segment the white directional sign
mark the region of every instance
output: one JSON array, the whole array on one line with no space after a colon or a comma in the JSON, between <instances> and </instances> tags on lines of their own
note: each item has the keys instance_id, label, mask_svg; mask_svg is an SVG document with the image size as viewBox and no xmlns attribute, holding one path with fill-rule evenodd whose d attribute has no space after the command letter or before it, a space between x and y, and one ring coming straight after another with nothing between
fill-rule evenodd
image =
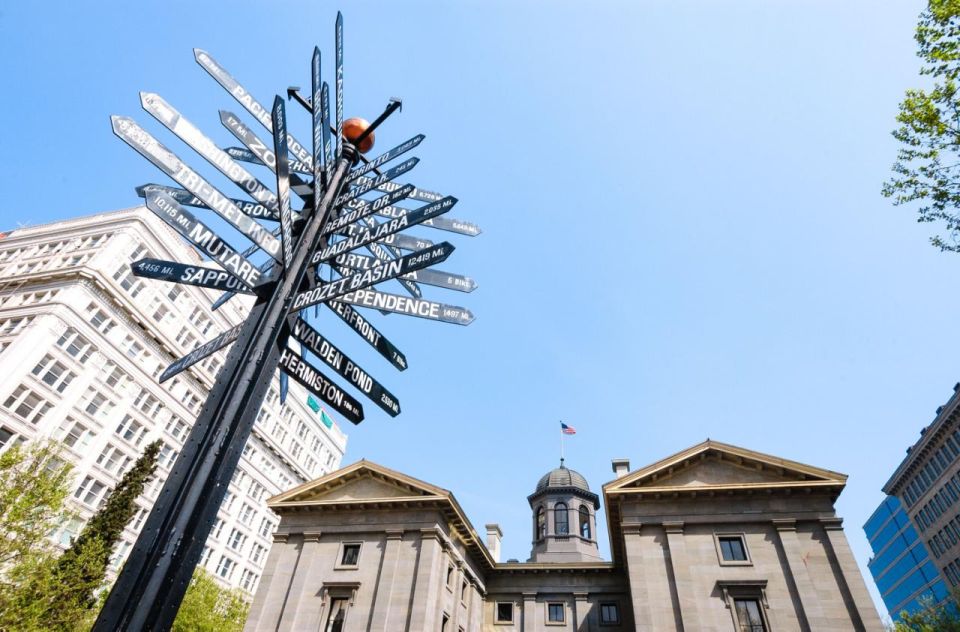
<instances>
[{"instance_id":1,"label":"white directional sign","mask_svg":"<svg viewBox=\"0 0 960 632\"><path fill-rule=\"evenodd\" d=\"M126 117L112 116L111 120L115 134L201 200L275 259L280 260L280 242L265 229L239 210L232 202L151 135L136 124L133 120Z\"/></svg>"}]
</instances>

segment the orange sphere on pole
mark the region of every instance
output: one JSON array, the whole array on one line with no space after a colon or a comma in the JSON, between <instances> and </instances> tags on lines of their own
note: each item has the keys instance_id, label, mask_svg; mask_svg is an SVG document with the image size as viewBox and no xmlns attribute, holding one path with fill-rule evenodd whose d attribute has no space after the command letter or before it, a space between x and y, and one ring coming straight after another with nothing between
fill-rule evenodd
<instances>
[{"instance_id":1,"label":"orange sphere on pole","mask_svg":"<svg viewBox=\"0 0 960 632\"><path fill-rule=\"evenodd\" d=\"M369 128L370 124L367 120L357 117L353 117L344 121L343 126L343 137L348 141L355 144L355 140L360 137L363 132ZM371 133L365 137L357 148L361 153L365 153L373 147L375 140L375 134Z\"/></svg>"}]
</instances>

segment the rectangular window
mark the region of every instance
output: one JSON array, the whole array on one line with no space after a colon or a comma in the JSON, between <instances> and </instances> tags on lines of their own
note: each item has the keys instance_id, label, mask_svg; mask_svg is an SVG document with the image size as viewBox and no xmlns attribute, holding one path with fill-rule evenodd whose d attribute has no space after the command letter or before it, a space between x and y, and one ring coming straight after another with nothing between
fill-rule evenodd
<instances>
[{"instance_id":1,"label":"rectangular window","mask_svg":"<svg viewBox=\"0 0 960 632\"><path fill-rule=\"evenodd\" d=\"M260 527L258 532L260 536L265 538L269 538L273 532L274 525L270 519L264 517L261 521Z\"/></svg>"},{"instance_id":2,"label":"rectangular window","mask_svg":"<svg viewBox=\"0 0 960 632\"><path fill-rule=\"evenodd\" d=\"M721 536L717 536L717 540L723 562L747 562L748 558L743 537L739 535L725 535Z\"/></svg>"},{"instance_id":3,"label":"rectangular window","mask_svg":"<svg viewBox=\"0 0 960 632\"><path fill-rule=\"evenodd\" d=\"M93 507L98 507L106 489L106 485L88 475L75 492L74 496L86 505Z\"/></svg>"},{"instance_id":4,"label":"rectangular window","mask_svg":"<svg viewBox=\"0 0 960 632\"><path fill-rule=\"evenodd\" d=\"M58 435L63 443L77 451L83 450L87 445L93 433L83 424L68 417L61 426Z\"/></svg>"},{"instance_id":5,"label":"rectangular window","mask_svg":"<svg viewBox=\"0 0 960 632\"><path fill-rule=\"evenodd\" d=\"M358 563L361 545L360 543L344 543L341 560L341 566L357 566Z\"/></svg>"},{"instance_id":6,"label":"rectangular window","mask_svg":"<svg viewBox=\"0 0 960 632\"><path fill-rule=\"evenodd\" d=\"M251 521L255 515L255 511L253 507L252 507L246 503L243 503L240 514L239 519L240 522L245 525L250 525Z\"/></svg>"},{"instance_id":7,"label":"rectangular window","mask_svg":"<svg viewBox=\"0 0 960 632\"><path fill-rule=\"evenodd\" d=\"M61 394L76 376L66 366L49 355L46 355L35 367L32 372L33 375L38 377L45 384Z\"/></svg>"},{"instance_id":8,"label":"rectangular window","mask_svg":"<svg viewBox=\"0 0 960 632\"><path fill-rule=\"evenodd\" d=\"M253 593L259 577L257 574L249 570L245 570L242 577L241 582L241 587L248 592Z\"/></svg>"},{"instance_id":9,"label":"rectangular window","mask_svg":"<svg viewBox=\"0 0 960 632\"><path fill-rule=\"evenodd\" d=\"M514 619L514 608L512 602L496 602L495 622L500 623L512 623Z\"/></svg>"},{"instance_id":10,"label":"rectangular window","mask_svg":"<svg viewBox=\"0 0 960 632\"><path fill-rule=\"evenodd\" d=\"M248 491L250 497L256 501L260 501L263 497L266 491L266 490L261 484L256 481L251 481Z\"/></svg>"},{"instance_id":11,"label":"rectangular window","mask_svg":"<svg viewBox=\"0 0 960 632\"><path fill-rule=\"evenodd\" d=\"M760 608L759 600L754 599L735 599L734 602L740 632L765 632L767 628L764 623Z\"/></svg>"},{"instance_id":12,"label":"rectangular window","mask_svg":"<svg viewBox=\"0 0 960 632\"><path fill-rule=\"evenodd\" d=\"M233 528L227 542L227 546L235 551L240 552L247 538L242 532L235 528Z\"/></svg>"},{"instance_id":13,"label":"rectangular window","mask_svg":"<svg viewBox=\"0 0 960 632\"><path fill-rule=\"evenodd\" d=\"M230 579L236 564L232 559L224 555L223 557L222 555L215 571L217 575L224 579Z\"/></svg>"},{"instance_id":14,"label":"rectangular window","mask_svg":"<svg viewBox=\"0 0 960 632\"><path fill-rule=\"evenodd\" d=\"M547 603L547 623L565 623L565 608L563 603Z\"/></svg>"},{"instance_id":15,"label":"rectangular window","mask_svg":"<svg viewBox=\"0 0 960 632\"><path fill-rule=\"evenodd\" d=\"M167 468L171 468L178 455L178 452L168 445L164 445L161 449L158 459L158 463Z\"/></svg>"},{"instance_id":16,"label":"rectangular window","mask_svg":"<svg viewBox=\"0 0 960 632\"><path fill-rule=\"evenodd\" d=\"M130 442L135 446L139 446L143 439L146 435L147 431L146 427L130 415L125 415L123 419L118 426L116 430L116 434L125 440Z\"/></svg>"},{"instance_id":17,"label":"rectangular window","mask_svg":"<svg viewBox=\"0 0 960 632\"><path fill-rule=\"evenodd\" d=\"M54 406L38 394L24 386L20 385L15 390L7 399L4 403L4 407L10 410L16 415L28 423L36 424L40 422L43 418Z\"/></svg>"},{"instance_id":18,"label":"rectangular window","mask_svg":"<svg viewBox=\"0 0 960 632\"><path fill-rule=\"evenodd\" d=\"M250 558L252 562L261 566L267 550L268 549L258 544L254 544L253 549L252 547Z\"/></svg>"},{"instance_id":19,"label":"rectangular window","mask_svg":"<svg viewBox=\"0 0 960 632\"><path fill-rule=\"evenodd\" d=\"M103 394L91 389L86 393L86 404L83 409L86 413L92 417L104 417L108 416L114 406Z\"/></svg>"},{"instance_id":20,"label":"rectangular window","mask_svg":"<svg viewBox=\"0 0 960 632\"><path fill-rule=\"evenodd\" d=\"M323 628L324 632L342 632L348 603L348 599L338 597L331 599L330 611L327 620L326 624Z\"/></svg>"},{"instance_id":21,"label":"rectangular window","mask_svg":"<svg viewBox=\"0 0 960 632\"><path fill-rule=\"evenodd\" d=\"M618 604L614 603L600 603L600 621L601 625L618 625L620 622Z\"/></svg>"}]
</instances>

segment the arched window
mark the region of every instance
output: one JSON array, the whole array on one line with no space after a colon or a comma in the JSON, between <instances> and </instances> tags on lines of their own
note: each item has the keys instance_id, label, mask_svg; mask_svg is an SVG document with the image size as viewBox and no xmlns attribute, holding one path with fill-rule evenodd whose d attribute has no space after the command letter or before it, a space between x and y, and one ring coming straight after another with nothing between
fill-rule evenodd
<instances>
[{"instance_id":1,"label":"arched window","mask_svg":"<svg viewBox=\"0 0 960 632\"><path fill-rule=\"evenodd\" d=\"M589 512L586 506L581 505L579 509L579 530L581 537L589 540L591 536Z\"/></svg>"},{"instance_id":2,"label":"arched window","mask_svg":"<svg viewBox=\"0 0 960 632\"><path fill-rule=\"evenodd\" d=\"M569 534L569 525L568 508L566 504L567 503L559 502L554 505L554 511L555 533L558 535L565 535Z\"/></svg>"},{"instance_id":3,"label":"arched window","mask_svg":"<svg viewBox=\"0 0 960 632\"><path fill-rule=\"evenodd\" d=\"M543 539L546 535L546 518L544 509L542 506L538 508L536 516L536 540Z\"/></svg>"}]
</instances>

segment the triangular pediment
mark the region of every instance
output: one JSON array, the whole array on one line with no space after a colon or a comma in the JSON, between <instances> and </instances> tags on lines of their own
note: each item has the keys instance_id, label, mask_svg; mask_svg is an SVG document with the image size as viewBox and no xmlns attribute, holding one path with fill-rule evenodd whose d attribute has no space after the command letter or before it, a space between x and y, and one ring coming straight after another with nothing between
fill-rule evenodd
<instances>
[{"instance_id":1,"label":"triangular pediment","mask_svg":"<svg viewBox=\"0 0 960 632\"><path fill-rule=\"evenodd\" d=\"M369 461L364 460L353 464L326 476L307 483L270 499L267 504L274 508L305 503L338 503L408 501L443 498L449 495L445 490L394 471Z\"/></svg>"},{"instance_id":2,"label":"triangular pediment","mask_svg":"<svg viewBox=\"0 0 960 632\"><path fill-rule=\"evenodd\" d=\"M835 472L709 440L655 463L632 472L604 486L605 493L625 493L631 491L688 491L701 489L762 488L776 488L800 486L845 485L846 476Z\"/></svg>"}]
</instances>

